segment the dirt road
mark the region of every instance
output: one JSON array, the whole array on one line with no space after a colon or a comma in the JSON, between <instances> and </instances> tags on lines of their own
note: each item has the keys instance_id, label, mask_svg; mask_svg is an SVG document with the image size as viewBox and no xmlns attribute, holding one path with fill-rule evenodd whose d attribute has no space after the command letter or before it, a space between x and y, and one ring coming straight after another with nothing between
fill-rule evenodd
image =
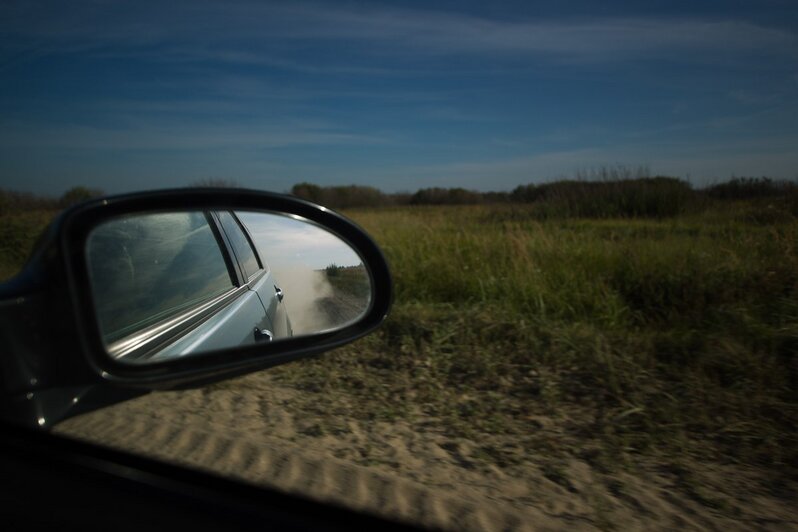
<instances>
[{"instance_id":1,"label":"dirt road","mask_svg":"<svg viewBox=\"0 0 798 532\"><path fill-rule=\"evenodd\" d=\"M355 422L343 413L337 421L341 430L319 429L323 421L294 408L299 391L276 384L266 371L199 390L156 393L65 421L54 429L58 433L227 475L235 478L425 525L453 530L554 530L571 529L667 530L676 529L733 530L798 530L794 509L784 501L755 488L758 472L720 468L702 471L711 494L692 493L681 485L678 475L652 468L634 473L601 473L576 456L564 461L556 472L533 461L500 469L479 461L474 442L450 439L432 423L424 432L401 422ZM542 430L558 430L541 420Z\"/></svg>"}]
</instances>

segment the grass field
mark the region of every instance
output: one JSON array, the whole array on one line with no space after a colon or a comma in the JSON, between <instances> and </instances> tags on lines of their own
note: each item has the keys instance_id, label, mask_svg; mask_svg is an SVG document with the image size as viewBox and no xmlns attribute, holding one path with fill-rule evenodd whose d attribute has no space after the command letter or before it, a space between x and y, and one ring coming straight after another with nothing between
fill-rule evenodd
<instances>
[{"instance_id":1,"label":"grass field","mask_svg":"<svg viewBox=\"0 0 798 532\"><path fill-rule=\"evenodd\" d=\"M687 457L792 469L798 464L798 222L787 202L721 202L671 219L540 219L533 206L407 207L346 212L376 238L388 257L396 282L396 302L391 318L375 335L316 360L275 369L279 378L309 392L307 407L335 419L342 412L365 419L406 419L423 427L430 419L453 435L483 441L483 459L503 465L538 453L587 453L598 466L615 467L643 454L677 462ZM554 419L565 428L555 440L535 430L540 419ZM497 434L506 436L498 446L490 439Z\"/></svg>"},{"instance_id":2,"label":"grass field","mask_svg":"<svg viewBox=\"0 0 798 532\"><path fill-rule=\"evenodd\" d=\"M653 459L679 471L691 460L748 465L773 470L775 477L796 479L798 453L798 215L793 198L766 198L746 201L714 200L680 210L678 215L630 218L561 216L536 204L391 207L345 211L375 237L389 259L396 282L396 302L391 317L377 333L320 358L269 370L278 380L302 391L294 406L327 420L314 429L320 435L347 431L345 420L403 420L422 432L432 426L452 436L478 442L477 457L500 468L542 456L551 460L551 478L558 478L556 457L575 454L602 471L626 467L641 459ZM0 276L7 277L20 267L35 237L55 211L4 212L0 218ZM558 430L538 430L552 423Z\"/></svg>"}]
</instances>

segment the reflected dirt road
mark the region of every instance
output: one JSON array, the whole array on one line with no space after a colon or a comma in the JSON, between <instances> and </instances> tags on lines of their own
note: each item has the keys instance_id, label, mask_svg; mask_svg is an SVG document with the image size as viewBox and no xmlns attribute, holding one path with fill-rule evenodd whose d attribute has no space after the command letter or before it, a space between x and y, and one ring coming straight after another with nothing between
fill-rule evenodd
<instances>
[{"instance_id":1,"label":"reflected dirt road","mask_svg":"<svg viewBox=\"0 0 798 532\"><path fill-rule=\"evenodd\" d=\"M362 265L353 267L329 268L321 270L302 268L275 270L274 275L285 295L284 301L292 324L295 336L316 333L325 330L339 328L357 319L367 310L370 298L370 291L368 275Z\"/></svg>"}]
</instances>

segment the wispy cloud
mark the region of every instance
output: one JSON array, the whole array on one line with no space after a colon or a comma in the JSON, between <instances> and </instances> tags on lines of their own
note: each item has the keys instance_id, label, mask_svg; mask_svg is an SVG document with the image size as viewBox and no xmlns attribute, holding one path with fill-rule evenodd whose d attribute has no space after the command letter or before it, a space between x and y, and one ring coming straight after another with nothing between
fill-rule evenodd
<instances>
[{"instance_id":1,"label":"wispy cloud","mask_svg":"<svg viewBox=\"0 0 798 532\"><path fill-rule=\"evenodd\" d=\"M232 122L215 124L162 122L144 121L108 127L78 124L39 124L28 122L2 121L0 125L0 143L6 149L14 148L61 149L112 150L132 151L139 150L201 150L233 148L238 150L282 148L294 146L337 145L352 144L360 146L382 143L386 141L373 135L358 134L342 130L309 126L305 127L295 121L267 126L240 124Z\"/></svg>"},{"instance_id":2,"label":"wispy cloud","mask_svg":"<svg viewBox=\"0 0 798 532\"><path fill-rule=\"evenodd\" d=\"M302 20L304 24L286 26L283 35L298 38L362 39L397 43L426 50L449 53L487 53L498 52L554 54L612 58L619 54L638 56L652 52L755 50L776 53L791 49L798 41L794 33L742 21L665 18L609 18L590 20L551 20L501 21L443 12L374 8L359 12L337 8L322 8L318 6L298 5L288 12Z\"/></svg>"},{"instance_id":3,"label":"wispy cloud","mask_svg":"<svg viewBox=\"0 0 798 532\"><path fill-rule=\"evenodd\" d=\"M563 177L573 177L577 172L620 165L629 167L646 166L655 174L689 177L698 185L717 179L728 179L733 171L737 175L761 175L763 168L769 168L771 178L798 179L798 155L793 148L798 142L798 135L741 139L734 141L696 144L689 141L632 142L618 143L610 147L586 147L573 149L553 150L535 154L488 159L475 159L428 165L409 166L389 169L394 180L402 176L403 186L410 190L431 186L455 187L460 186L482 190L506 190L525 183L540 182Z\"/></svg>"},{"instance_id":4,"label":"wispy cloud","mask_svg":"<svg viewBox=\"0 0 798 532\"><path fill-rule=\"evenodd\" d=\"M796 55L798 48L797 33L746 21L688 18L629 18L500 20L441 11L406 9L373 5L363 8L301 2L282 3L240 2L141 2L134 3L92 2L13 4L0 10L0 31L15 38L3 43L3 55L7 62L30 53L64 52L93 50L98 53L121 53L124 48L163 59L201 59L234 63L256 63L317 73L328 71L374 74L376 69L388 73L395 69L362 64L310 61L301 54L310 45L326 46L331 41L351 44L346 57L401 57L407 55L490 55L516 57L533 56L550 59L607 61L656 56L688 60L744 52Z\"/></svg>"}]
</instances>

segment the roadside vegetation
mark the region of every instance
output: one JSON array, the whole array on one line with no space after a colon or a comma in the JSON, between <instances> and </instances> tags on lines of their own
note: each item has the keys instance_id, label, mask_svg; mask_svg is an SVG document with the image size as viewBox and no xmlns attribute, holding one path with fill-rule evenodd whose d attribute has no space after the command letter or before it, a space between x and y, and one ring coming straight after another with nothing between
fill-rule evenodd
<instances>
[{"instance_id":1,"label":"roadside vegetation","mask_svg":"<svg viewBox=\"0 0 798 532\"><path fill-rule=\"evenodd\" d=\"M354 266L339 266L333 263L329 265L323 270L325 278L333 290L342 294L359 299L368 300L371 290L368 272L362 264Z\"/></svg>"},{"instance_id":2,"label":"roadside vegetation","mask_svg":"<svg viewBox=\"0 0 798 532\"><path fill-rule=\"evenodd\" d=\"M395 277L396 301L391 317L378 332L323 357L270 370L280 381L302 391L295 406L326 420L314 429L319 436L348 430L348 420L403 420L419 431L434 430L475 442L480 460L504 469L525 461L541 461L553 479L568 483L558 471L558 459L575 455L603 472L633 466L638 460L654 460L684 480L684 487L711 506L714 500L691 475L690 462L728 464L772 470L770 490L784 490L784 482L798 479L798 186L764 179L738 179L696 191L679 179L622 177L596 182L575 180L519 187L512 193L467 204L420 204L404 194L405 204L350 208L344 212L371 233L385 252ZM20 266L35 237L57 207L0 210L0 275L7 277ZM352 272L330 265L327 276L343 284ZM309 199L324 202L325 188L316 187Z\"/></svg>"},{"instance_id":3,"label":"roadside vegetation","mask_svg":"<svg viewBox=\"0 0 798 532\"><path fill-rule=\"evenodd\" d=\"M601 470L623 467L640 459L653 459L681 475L692 461L772 468L777 477L798 479L798 196L795 185L762 179L739 179L697 191L676 179L658 178L593 183L569 181L516 189L534 200L470 205L425 205L352 209L345 212L373 235L388 257L396 282L396 305L387 323L371 336L319 359L275 369L280 379L307 392L305 406L330 420L328 431L346 430L342 420L352 415L362 419L405 420L424 430L443 430L451 436L478 442L482 458L501 467L546 456L554 464L564 455L577 455Z\"/></svg>"}]
</instances>

